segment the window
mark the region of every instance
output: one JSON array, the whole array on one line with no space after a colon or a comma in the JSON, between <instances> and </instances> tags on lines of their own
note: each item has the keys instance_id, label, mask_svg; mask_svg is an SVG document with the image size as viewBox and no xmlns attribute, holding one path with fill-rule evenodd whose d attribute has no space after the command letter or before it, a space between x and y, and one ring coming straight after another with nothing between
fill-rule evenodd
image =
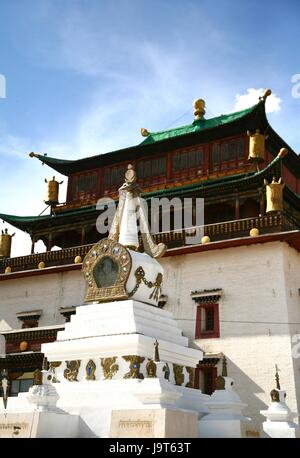
<instances>
[{"instance_id":1,"label":"window","mask_svg":"<svg viewBox=\"0 0 300 458\"><path fill-rule=\"evenodd\" d=\"M145 165L144 168L144 177L145 179L150 178L151 174L151 161L146 161L144 165Z\"/></svg>"},{"instance_id":2,"label":"window","mask_svg":"<svg viewBox=\"0 0 300 458\"><path fill-rule=\"evenodd\" d=\"M219 144L215 143L213 146L212 155L212 159L213 163L218 163L220 159L219 156Z\"/></svg>"},{"instance_id":3,"label":"window","mask_svg":"<svg viewBox=\"0 0 300 458\"><path fill-rule=\"evenodd\" d=\"M123 166L118 168L118 186L120 186L124 183L125 171L124 167Z\"/></svg>"},{"instance_id":4,"label":"window","mask_svg":"<svg viewBox=\"0 0 300 458\"><path fill-rule=\"evenodd\" d=\"M93 174L92 179L92 193L96 194L97 192L98 178L97 174Z\"/></svg>"},{"instance_id":5,"label":"window","mask_svg":"<svg viewBox=\"0 0 300 458\"><path fill-rule=\"evenodd\" d=\"M196 321L195 338L216 338L220 337L219 324L219 307L217 303L203 303L197 307L196 317Z\"/></svg>"},{"instance_id":6,"label":"window","mask_svg":"<svg viewBox=\"0 0 300 458\"><path fill-rule=\"evenodd\" d=\"M166 158L164 157L162 158L160 158L160 166L159 164L160 175L165 175L166 173Z\"/></svg>"},{"instance_id":7,"label":"window","mask_svg":"<svg viewBox=\"0 0 300 458\"><path fill-rule=\"evenodd\" d=\"M212 366L208 366L206 367L200 368L196 368L195 375L195 388L201 390L203 394L207 394L210 395L215 391L216 387L217 368Z\"/></svg>"},{"instance_id":8,"label":"window","mask_svg":"<svg viewBox=\"0 0 300 458\"><path fill-rule=\"evenodd\" d=\"M181 154L181 159L180 168L183 169L183 170L188 168L188 154L189 153L185 152Z\"/></svg>"},{"instance_id":9,"label":"window","mask_svg":"<svg viewBox=\"0 0 300 458\"><path fill-rule=\"evenodd\" d=\"M222 162L227 162L228 160L228 145L227 143L223 143L221 146L221 158Z\"/></svg>"},{"instance_id":10,"label":"window","mask_svg":"<svg viewBox=\"0 0 300 458\"><path fill-rule=\"evenodd\" d=\"M172 159L173 172L174 170L175 172L179 170L180 168L180 157L179 153L175 153Z\"/></svg>"},{"instance_id":11,"label":"window","mask_svg":"<svg viewBox=\"0 0 300 458\"><path fill-rule=\"evenodd\" d=\"M158 159L154 159L152 163L152 174L154 177L158 176L158 171L159 173L158 166L159 168L159 163Z\"/></svg>"},{"instance_id":12,"label":"window","mask_svg":"<svg viewBox=\"0 0 300 458\"><path fill-rule=\"evenodd\" d=\"M34 328L39 326L39 320L42 313L42 310L36 310L34 311L20 312L16 314L17 318L22 322L22 329L27 328Z\"/></svg>"},{"instance_id":13,"label":"window","mask_svg":"<svg viewBox=\"0 0 300 458\"><path fill-rule=\"evenodd\" d=\"M72 194L74 198L78 192L78 177L74 176L76 177L73 177L72 184Z\"/></svg>"},{"instance_id":14,"label":"window","mask_svg":"<svg viewBox=\"0 0 300 458\"><path fill-rule=\"evenodd\" d=\"M195 158L196 164L194 165L198 166L202 165L203 161L203 150L201 149L199 150L197 150L195 156Z\"/></svg>"},{"instance_id":15,"label":"window","mask_svg":"<svg viewBox=\"0 0 300 458\"><path fill-rule=\"evenodd\" d=\"M79 192L83 192L84 190L84 177L82 174L79 179Z\"/></svg>"},{"instance_id":16,"label":"window","mask_svg":"<svg viewBox=\"0 0 300 458\"><path fill-rule=\"evenodd\" d=\"M237 147L238 159L244 159L244 139L240 138L242 139L239 139L237 143Z\"/></svg>"},{"instance_id":17,"label":"window","mask_svg":"<svg viewBox=\"0 0 300 458\"><path fill-rule=\"evenodd\" d=\"M194 151L190 151L189 154L189 168L194 168L196 165L196 152Z\"/></svg>"},{"instance_id":18,"label":"window","mask_svg":"<svg viewBox=\"0 0 300 458\"><path fill-rule=\"evenodd\" d=\"M88 192L90 192L91 182L91 177L92 176L88 175L86 177L86 183L85 188L86 192L90 193Z\"/></svg>"},{"instance_id":19,"label":"window","mask_svg":"<svg viewBox=\"0 0 300 458\"><path fill-rule=\"evenodd\" d=\"M143 162L139 162L137 168L137 179L143 180L144 176L144 164Z\"/></svg>"},{"instance_id":20,"label":"window","mask_svg":"<svg viewBox=\"0 0 300 458\"><path fill-rule=\"evenodd\" d=\"M111 184L112 186L116 186L118 183L118 170L117 168L113 168L112 170L111 177Z\"/></svg>"},{"instance_id":21,"label":"window","mask_svg":"<svg viewBox=\"0 0 300 458\"><path fill-rule=\"evenodd\" d=\"M38 326L38 320L24 320L22 323L22 329L31 328L39 327Z\"/></svg>"},{"instance_id":22,"label":"window","mask_svg":"<svg viewBox=\"0 0 300 458\"><path fill-rule=\"evenodd\" d=\"M19 396L17 395L21 392L27 392L32 385L33 387L33 379L24 379L18 380L19 379L11 381L11 385L10 396Z\"/></svg>"},{"instance_id":23,"label":"window","mask_svg":"<svg viewBox=\"0 0 300 458\"><path fill-rule=\"evenodd\" d=\"M232 141L229 145L229 160L231 161L235 160L235 143L233 142Z\"/></svg>"},{"instance_id":24,"label":"window","mask_svg":"<svg viewBox=\"0 0 300 458\"><path fill-rule=\"evenodd\" d=\"M106 169L104 175L104 189L107 190L110 188L110 170L108 169Z\"/></svg>"}]
</instances>

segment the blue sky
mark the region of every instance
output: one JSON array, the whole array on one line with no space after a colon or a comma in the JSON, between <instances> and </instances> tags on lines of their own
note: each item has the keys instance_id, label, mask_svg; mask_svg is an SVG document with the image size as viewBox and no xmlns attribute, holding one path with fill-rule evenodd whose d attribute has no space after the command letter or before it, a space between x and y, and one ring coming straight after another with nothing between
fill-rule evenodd
<instances>
[{"instance_id":1,"label":"blue sky","mask_svg":"<svg viewBox=\"0 0 300 458\"><path fill-rule=\"evenodd\" d=\"M292 98L292 76L300 73L299 47L300 37L300 1L294 0L256 1L219 0L215 2L202 0L21 0L0 0L0 74L6 78L6 98L0 98L0 212L16 214L37 214L44 209L44 178L52 176L52 171L35 160L28 158L28 152L33 151L71 159L105 152L141 142L140 127L146 127L150 132L192 122L192 101L200 96L207 101L207 117L233 111L245 103L256 102L258 89L270 87L275 95L268 117L272 125L295 151L300 152L299 120L300 98ZM17 234L13 254L28 252L28 239Z\"/></svg>"}]
</instances>

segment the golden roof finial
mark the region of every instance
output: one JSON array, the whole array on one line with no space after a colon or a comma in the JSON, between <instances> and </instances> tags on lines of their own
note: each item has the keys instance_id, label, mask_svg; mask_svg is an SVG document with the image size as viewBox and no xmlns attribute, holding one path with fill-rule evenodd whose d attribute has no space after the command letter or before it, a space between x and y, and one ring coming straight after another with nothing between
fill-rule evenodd
<instances>
[{"instance_id":1,"label":"golden roof finial","mask_svg":"<svg viewBox=\"0 0 300 458\"><path fill-rule=\"evenodd\" d=\"M197 99L193 101L194 111L194 115L196 120L198 120L203 119L206 112L205 109L205 101L202 99Z\"/></svg>"},{"instance_id":2,"label":"golden roof finial","mask_svg":"<svg viewBox=\"0 0 300 458\"><path fill-rule=\"evenodd\" d=\"M259 101L260 100L266 101L267 97L269 97L272 93L271 89L266 89L263 94L263 95L259 97Z\"/></svg>"},{"instance_id":3,"label":"golden roof finial","mask_svg":"<svg viewBox=\"0 0 300 458\"><path fill-rule=\"evenodd\" d=\"M150 135L149 131L145 128L141 128L141 135L144 137L146 137Z\"/></svg>"},{"instance_id":4,"label":"golden roof finial","mask_svg":"<svg viewBox=\"0 0 300 458\"><path fill-rule=\"evenodd\" d=\"M34 153L35 152L30 152L29 155L29 157L33 158L34 157L38 158L38 154Z\"/></svg>"},{"instance_id":5,"label":"golden roof finial","mask_svg":"<svg viewBox=\"0 0 300 458\"><path fill-rule=\"evenodd\" d=\"M288 153L288 149L286 148L281 148L278 154L278 155L282 160Z\"/></svg>"}]
</instances>

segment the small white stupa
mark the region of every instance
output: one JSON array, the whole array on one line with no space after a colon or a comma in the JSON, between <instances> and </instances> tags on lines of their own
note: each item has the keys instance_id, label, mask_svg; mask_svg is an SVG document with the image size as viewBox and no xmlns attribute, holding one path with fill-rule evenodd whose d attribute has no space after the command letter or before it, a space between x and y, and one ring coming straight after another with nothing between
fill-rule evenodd
<instances>
[{"instance_id":1,"label":"small white stupa","mask_svg":"<svg viewBox=\"0 0 300 458\"><path fill-rule=\"evenodd\" d=\"M273 389L270 394L271 398L271 404L267 410L262 410L260 413L268 419L263 424L264 437L275 438L300 438L300 427L292 420L298 416L298 412L292 412L286 403L286 391L281 389L279 375L277 365L275 365L276 371L275 377L276 383L276 389Z\"/></svg>"},{"instance_id":2,"label":"small white stupa","mask_svg":"<svg viewBox=\"0 0 300 458\"><path fill-rule=\"evenodd\" d=\"M89 252L83 262L83 272L87 287L85 305L76 308L76 313L65 326L65 330L58 333L56 342L41 345L49 364L47 375L50 379L46 387L32 388L30 393L22 393L11 406L14 411L42 411L44 423L48 413L49 420L45 435L56 438L57 432L55 414L60 425L63 418L65 437L198 437L198 418L209 411L203 404L210 397L193 388L195 368L203 356L203 351L189 348L188 338L184 337L171 313L158 307L164 275L163 268L156 259L163 254L166 248L163 244L155 245L148 229L147 217L140 198L140 190L136 183L136 176L132 167L128 166L125 183L120 189L119 205L108 238L100 240ZM137 217L140 223L142 244L139 243Z\"/></svg>"},{"instance_id":3,"label":"small white stupa","mask_svg":"<svg viewBox=\"0 0 300 458\"><path fill-rule=\"evenodd\" d=\"M247 429L251 423L251 419L244 416L242 410L248 405L243 403L234 389L234 380L227 376L227 362L224 355L223 360L222 375L217 377L216 385L216 389L209 400L205 404L209 410L209 414L204 416L199 422L199 437L204 438L245 438Z\"/></svg>"}]
</instances>

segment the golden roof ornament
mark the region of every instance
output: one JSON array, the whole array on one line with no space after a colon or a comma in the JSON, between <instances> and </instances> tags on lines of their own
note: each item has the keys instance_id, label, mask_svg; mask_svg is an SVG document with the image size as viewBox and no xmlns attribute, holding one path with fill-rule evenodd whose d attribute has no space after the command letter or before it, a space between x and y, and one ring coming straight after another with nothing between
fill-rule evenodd
<instances>
[{"instance_id":1,"label":"golden roof ornament","mask_svg":"<svg viewBox=\"0 0 300 458\"><path fill-rule=\"evenodd\" d=\"M200 120L203 119L206 112L205 107L205 101L202 99L197 99L193 101L194 111L194 115L196 120Z\"/></svg>"},{"instance_id":2,"label":"golden roof ornament","mask_svg":"<svg viewBox=\"0 0 300 458\"><path fill-rule=\"evenodd\" d=\"M247 134L249 137L249 150L248 161L251 162L257 162L255 163L264 162L265 160L265 141L268 137L267 135L261 134L260 129L256 129L255 133L251 133L248 129Z\"/></svg>"},{"instance_id":3,"label":"golden roof ornament","mask_svg":"<svg viewBox=\"0 0 300 458\"><path fill-rule=\"evenodd\" d=\"M48 185L47 188L46 197L44 202L52 207L55 207L59 202L59 187L63 182L64 181L59 182L55 180L55 176L53 176L52 180L49 180L45 179L45 183Z\"/></svg>"},{"instance_id":4,"label":"golden roof ornament","mask_svg":"<svg viewBox=\"0 0 300 458\"><path fill-rule=\"evenodd\" d=\"M260 100L266 101L267 97L268 97L272 94L272 90L270 89L266 89L261 97L259 97L259 101Z\"/></svg>"},{"instance_id":5,"label":"golden roof ornament","mask_svg":"<svg viewBox=\"0 0 300 458\"><path fill-rule=\"evenodd\" d=\"M8 229L6 227L4 231L3 230L1 231L0 240L0 258L9 258L11 253L11 249L12 237L16 236L15 235L15 233L11 234L8 233Z\"/></svg>"},{"instance_id":6,"label":"golden roof ornament","mask_svg":"<svg viewBox=\"0 0 300 458\"><path fill-rule=\"evenodd\" d=\"M145 128L141 128L141 135L144 137L148 137L150 135L149 131Z\"/></svg>"}]
</instances>

